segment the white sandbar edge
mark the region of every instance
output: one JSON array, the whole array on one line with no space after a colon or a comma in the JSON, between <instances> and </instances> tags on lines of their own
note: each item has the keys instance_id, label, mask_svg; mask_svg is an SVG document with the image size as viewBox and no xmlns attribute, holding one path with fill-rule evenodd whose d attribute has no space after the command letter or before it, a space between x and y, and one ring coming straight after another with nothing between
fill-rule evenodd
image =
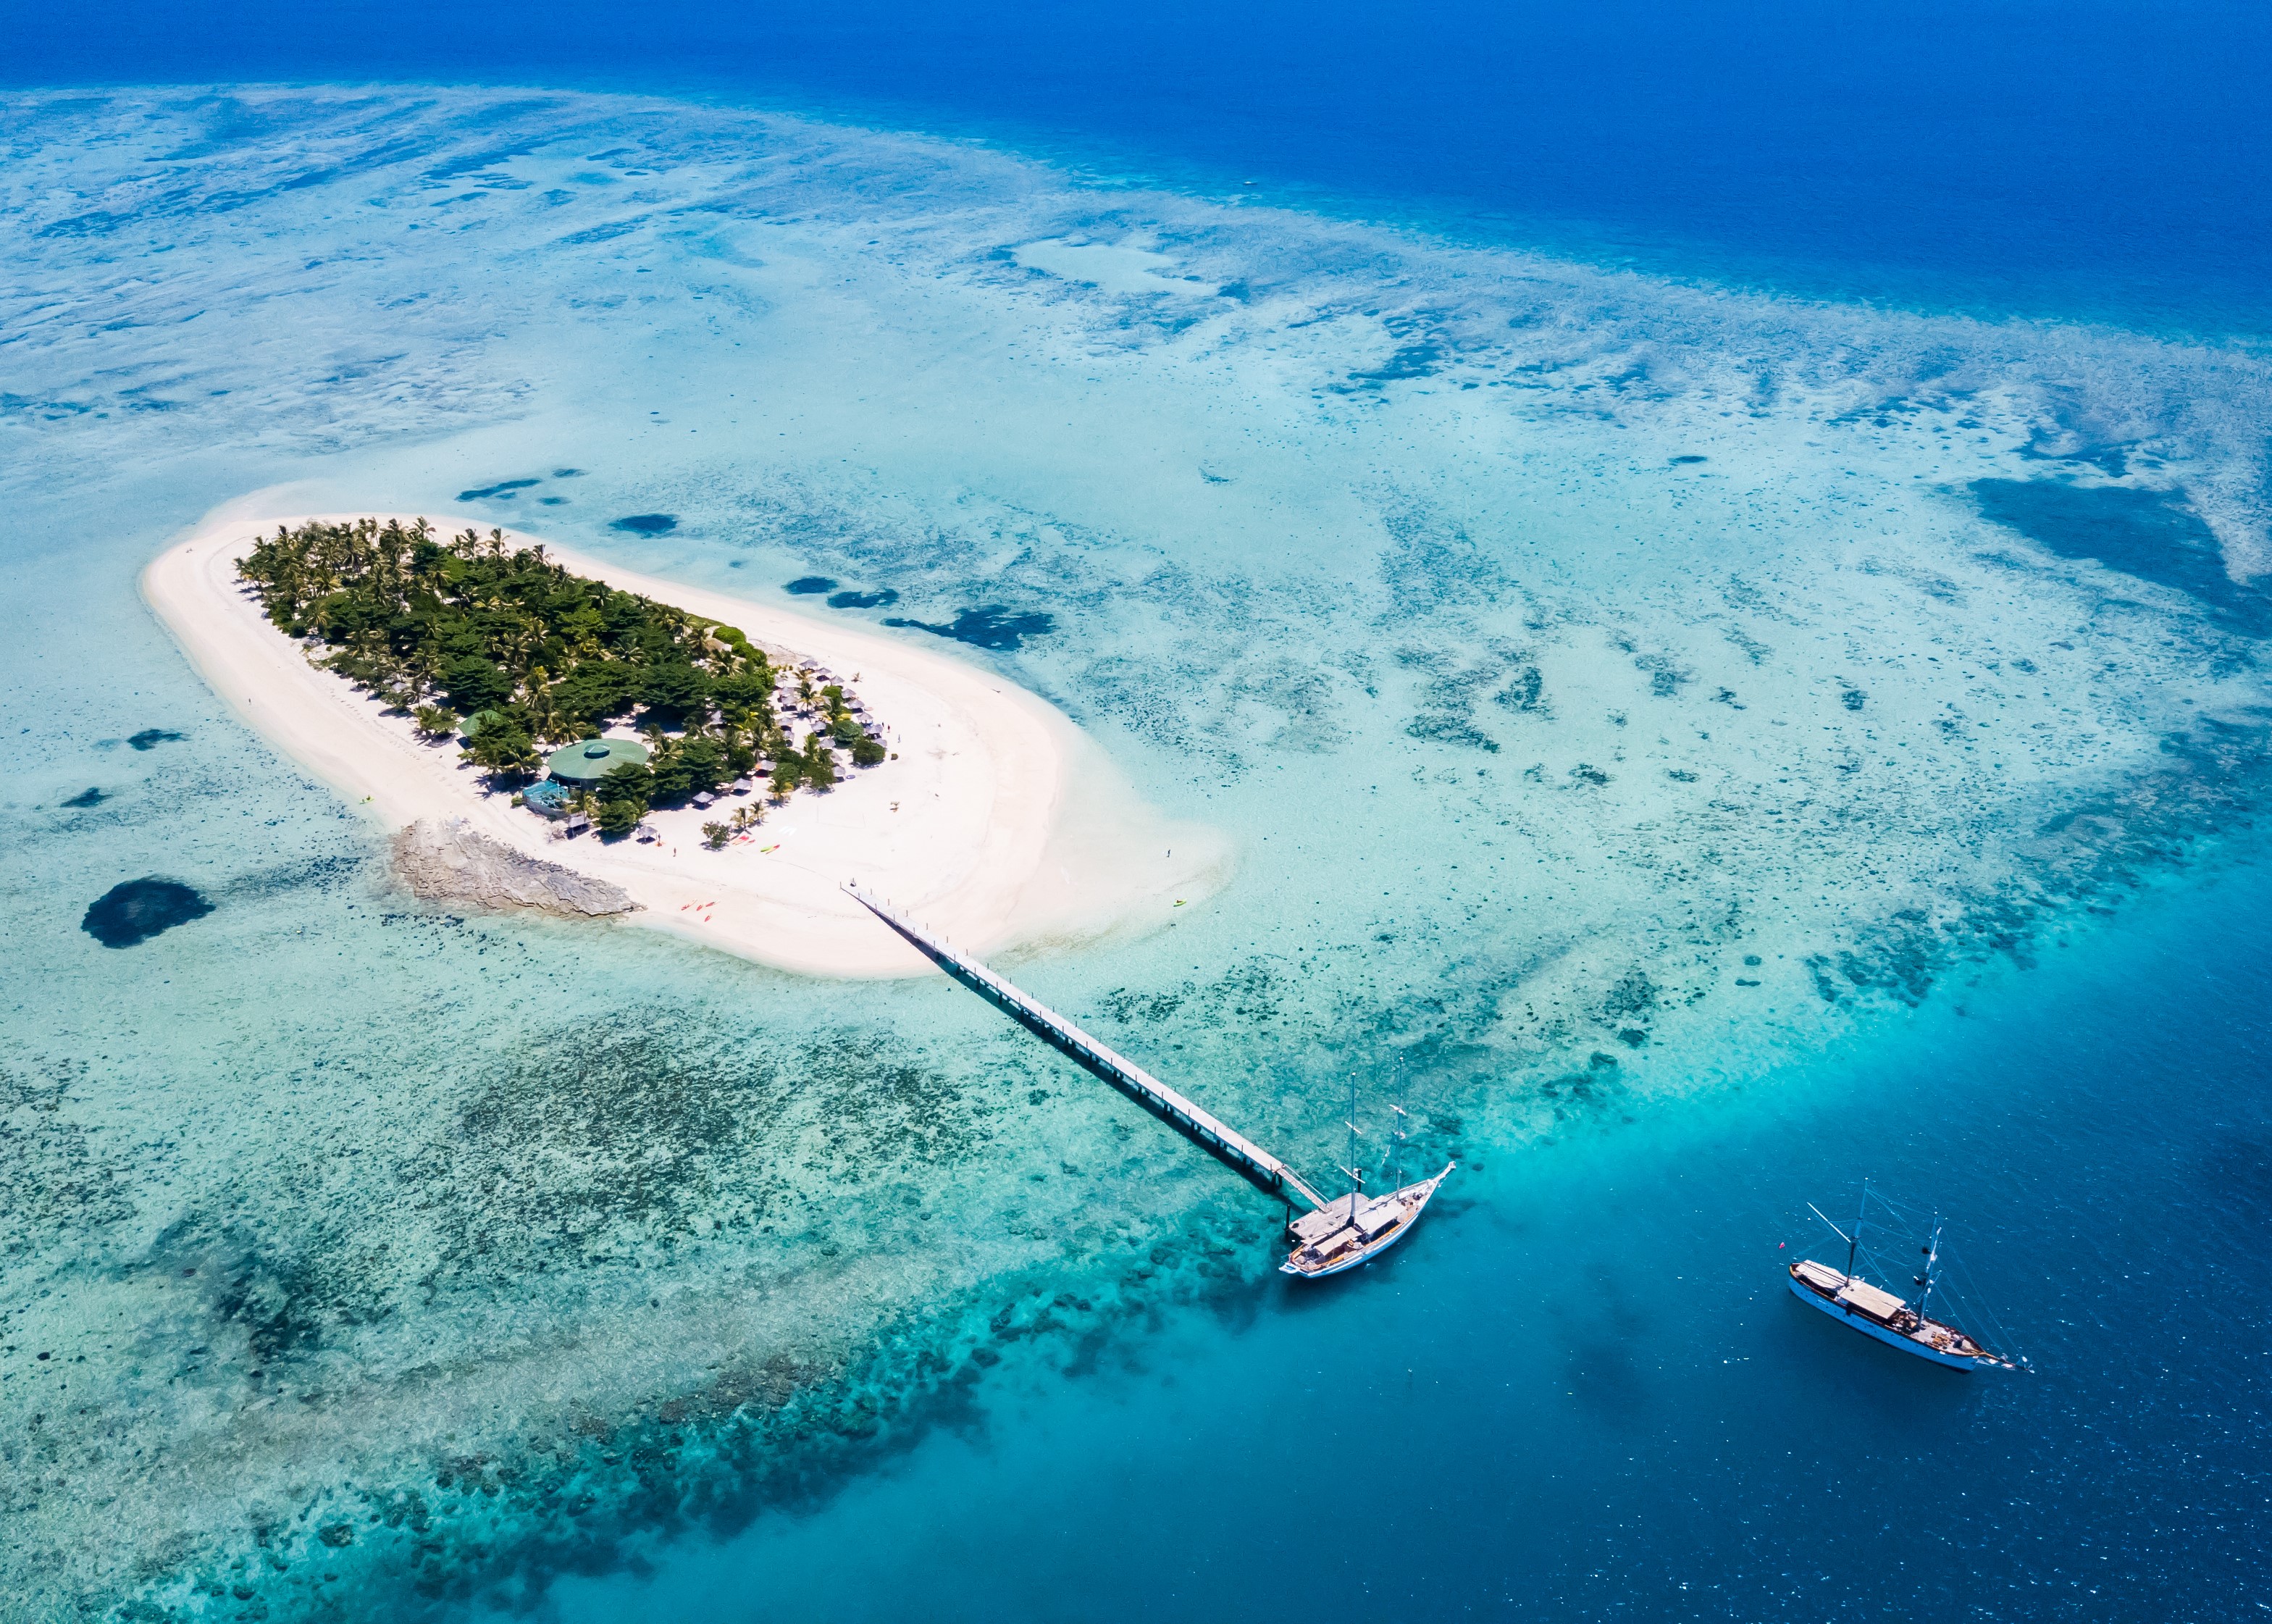
<instances>
[{"instance_id":1,"label":"white sandbar edge","mask_svg":"<svg viewBox=\"0 0 2272 1624\"><path fill-rule=\"evenodd\" d=\"M382 513L254 514L242 502L216 511L150 564L140 583L145 598L215 692L264 738L392 832L420 819L466 818L492 839L622 887L643 909L628 917L782 969L844 978L931 972L930 963L838 887L854 879L955 942L980 953L1054 940L1072 943L1166 927L1177 902L1197 902L1228 878L1229 842L1206 826L1170 823L1140 800L1093 740L1038 697L970 664L871 631L646 575L545 542L546 555L574 573L736 627L776 655L811 660L850 678L899 755L820 796L804 790L766 814L753 840L715 853L701 846L699 827L720 811L656 811L659 843L551 839L546 820L482 790L479 774L459 761L456 744L433 745L344 679L311 665L301 647L266 620L236 574L236 563L258 537L309 519L411 518ZM428 517L439 537L491 526L438 513ZM509 543L537 545L539 538L507 530Z\"/></svg>"}]
</instances>

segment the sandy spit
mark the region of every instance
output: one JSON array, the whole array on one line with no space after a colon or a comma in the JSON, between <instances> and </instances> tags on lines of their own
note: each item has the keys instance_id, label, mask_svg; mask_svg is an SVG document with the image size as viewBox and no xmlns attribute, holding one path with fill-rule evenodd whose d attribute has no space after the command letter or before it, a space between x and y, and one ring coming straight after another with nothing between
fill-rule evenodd
<instances>
[{"instance_id":1,"label":"sandy spit","mask_svg":"<svg viewBox=\"0 0 2272 1624\"><path fill-rule=\"evenodd\" d=\"M776 655L815 661L856 683L898 756L820 796L802 790L740 843L714 853L700 845L699 826L719 812L655 812L660 843L552 839L547 821L482 790L454 746L421 743L408 722L309 661L301 647L268 623L235 575L236 560L280 523L410 515L264 513L250 500L218 509L150 564L140 583L145 598L213 689L257 732L392 834L420 819L465 819L490 839L624 888L641 908L625 924L663 929L782 969L843 978L936 973L924 959L838 888L853 878L975 952L1073 943L1164 927L1177 901L1196 902L1227 879L1230 848L1216 830L1169 822L1139 799L1094 741L1035 695L950 656L856 627L646 575L545 542L548 556L574 572L735 626ZM491 526L436 513L428 519L441 535Z\"/></svg>"}]
</instances>

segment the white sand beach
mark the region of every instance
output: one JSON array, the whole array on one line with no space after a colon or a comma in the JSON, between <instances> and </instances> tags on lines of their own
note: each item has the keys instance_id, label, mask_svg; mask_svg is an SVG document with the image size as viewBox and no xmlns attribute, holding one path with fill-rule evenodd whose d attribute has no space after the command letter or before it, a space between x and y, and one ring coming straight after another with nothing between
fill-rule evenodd
<instances>
[{"instance_id":1,"label":"white sand beach","mask_svg":"<svg viewBox=\"0 0 2272 1624\"><path fill-rule=\"evenodd\" d=\"M478 831L527 854L622 887L642 909L624 917L784 969L848 978L926 973L929 962L838 888L854 878L959 942L983 953L1048 940L1083 940L1165 926L1177 902L1192 902L1221 886L1229 868L1229 844L1211 828L1169 822L1140 801L1094 741L1032 693L956 659L855 627L638 573L545 542L547 555L574 572L737 627L767 649L852 677L897 755L823 795L802 790L751 832L758 837L714 852L701 844L700 824L721 814L688 808L650 813L659 842L551 839L552 824L483 787L454 744L432 745L343 678L311 665L302 648L267 621L236 575L236 560L276 526L389 514L264 513L242 502L217 511L152 562L142 580L144 595L199 672L254 730L392 832L422 819L467 818ZM426 516L442 535L491 527L439 513Z\"/></svg>"}]
</instances>

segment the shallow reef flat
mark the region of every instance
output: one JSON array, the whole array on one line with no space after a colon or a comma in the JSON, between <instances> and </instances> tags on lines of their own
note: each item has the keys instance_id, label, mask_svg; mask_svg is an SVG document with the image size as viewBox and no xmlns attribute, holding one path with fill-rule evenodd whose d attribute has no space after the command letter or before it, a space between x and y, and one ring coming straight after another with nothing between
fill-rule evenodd
<instances>
[{"instance_id":1,"label":"shallow reef flat","mask_svg":"<svg viewBox=\"0 0 2272 1624\"><path fill-rule=\"evenodd\" d=\"M1404 1071L1427 1155L1582 1155L1583 1130L1760 1076L2032 955L2142 887L2253 850L2272 728L2261 657L2268 369L2254 353L2095 329L1842 306L1656 280L1363 222L1073 176L1001 152L714 107L546 93L333 90L16 97L0 176L11 391L0 406L0 483L18 512L0 662L28 727L0 816L10 950L44 974L0 1003L0 1584L39 1605L217 1619L439 1614L819 1494L940 1418L971 1422L997 1390L1108 1361L1187 1309L1259 1313L1276 1210L950 986L807 984L628 933L450 916L386 893L370 831L228 720L134 602L135 573L207 506L259 486L272 512L412 506L525 523L626 566L840 616L1015 677L1096 736L1147 800L1237 842L1237 877L1149 938L1013 955L1019 981L1304 1168L1327 1164L1347 1074ZM143 880L193 893L162 932L108 947L81 925L98 899Z\"/></svg>"}]
</instances>

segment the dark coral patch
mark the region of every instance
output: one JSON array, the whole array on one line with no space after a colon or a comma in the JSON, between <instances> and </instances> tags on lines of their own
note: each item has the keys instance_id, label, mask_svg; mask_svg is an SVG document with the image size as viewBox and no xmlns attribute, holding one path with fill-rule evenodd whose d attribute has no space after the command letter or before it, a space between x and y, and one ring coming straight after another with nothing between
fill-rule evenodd
<instances>
[{"instance_id":1,"label":"dark coral patch","mask_svg":"<svg viewBox=\"0 0 2272 1624\"><path fill-rule=\"evenodd\" d=\"M83 918L81 927L107 947L121 948L138 945L168 930L213 912L213 905L194 888L174 880L146 876L116 886L90 905Z\"/></svg>"},{"instance_id":2,"label":"dark coral patch","mask_svg":"<svg viewBox=\"0 0 2272 1624\"><path fill-rule=\"evenodd\" d=\"M490 486L460 490L456 499L463 501L487 499L510 496L517 490L534 486L540 482L533 477L504 481Z\"/></svg>"},{"instance_id":3,"label":"dark coral patch","mask_svg":"<svg viewBox=\"0 0 2272 1624\"><path fill-rule=\"evenodd\" d=\"M1973 481L1970 490L1984 517L2014 529L2061 558L2095 562L2138 580L2183 593L2208 608L2259 630L2272 621L2265 595L2231 579L2216 536L2203 520L2170 494L2117 486L2076 486L2052 480L1983 479Z\"/></svg>"},{"instance_id":4,"label":"dark coral patch","mask_svg":"<svg viewBox=\"0 0 2272 1624\"><path fill-rule=\"evenodd\" d=\"M942 625L898 617L886 619L886 625L918 629L990 650L1015 651L1028 638L1049 634L1055 630L1054 616L1043 611L1015 611L998 605L963 610L954 620Z\"/></svg>"},{"instance_id":5,"label":"dark coral patch","mask_svg":"<svg viewBox=\"0 0 2272 1624\"><path fill-rule=\"evenodd\" d=\"M1529 712L1540 709L1543 693L1543 675L1536 666L1526 666L1513 677L1502 691L1493 696L1495 702L1511 710Z\"/></svg>"},{"instance_id":6,"label":"dark coral patch","mask_svg":"<svg viewBox=\"0 0 2272 1624\"><path fill-rule=\"evenodd\" d=\"M100 788L91 786L64 800L60 805L69 808L89 808L99 805L108 797Z\"/></svg>"},{"instance_id":7,"label":"dark coral patch","mask_svg":"<svg viewBox=\"0 0 2272 1624\"><path fill-rule=\"evenodd\" d=\"M131 747L138 751L146 752L161 743L182 741L185 736L178 731L155 728L141 730L131 737L127 741Z\"/></svg>"},{"instance_id":8,"label":"dark coral patch","mask_svg":"<svg viewBox=\"0 0 2272 1624\"><path fill-rule=\"evenodd\" d=\"M678 520L676 515L664 513L644 513L626 516L612 520L610 528L617 531L646 535L658 535L671 532L677 527Z\"/></svg>"},{"instance_id":9,"label":"dark coral patch","mask_svg":"<svg viewBox=\"0 0 2272 1624\"><path fill-rule=\"evenodd\" d=\"M815 595L833 591L839 583L832 578L814 575L797 578L787 583L784 589L789 594L796 595Z\"/></svg>"},{"instance_id":10,"label":"dark coral patch","mask_svg":"<svg viewBox=\"0 0 2272 1624\"><path fill-rule=\"evenodd\" d=\"M1492 753L1498 753L1501 747L1498 742L1463 716L1437 712L1424 712L1416 715L1407 723L1406 733L1411 737L1433 742L1472 748Z\"/></svg>"},{"instance_id":11,"label":"dark coral patch","mask_svg":"<svg viewBox=\"0 0 2272 1624\"><path fill-rule=\"evenodd\" d=\"M829 607L841 610L861 610L888 607L897 602L901 595L896 589L884 588L871 592L844 591L834 593L826 599Z\"/></svg>"}]
</instances>

